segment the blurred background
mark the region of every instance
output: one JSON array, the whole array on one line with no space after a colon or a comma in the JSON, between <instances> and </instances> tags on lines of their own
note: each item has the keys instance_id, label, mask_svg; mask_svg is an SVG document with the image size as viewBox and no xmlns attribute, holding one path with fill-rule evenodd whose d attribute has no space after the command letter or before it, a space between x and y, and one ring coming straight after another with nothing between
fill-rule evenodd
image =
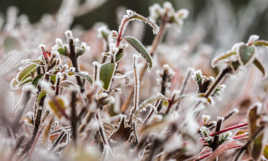
<instances>
[{"instance_id":1,"label":"blurred background","mask_svg":"<svg viewBox=\"0 0 268 161\"><path fill-rule=\"evenodd\" d=\"M230 45L238 41L247 41L249 35L254 34L260 35L262 39L268 39L268 0L171 0L170 2L174 5L176 9L187 8L190 12L190 16L187 20L183 30L183 34L187 34L193 32L194 28L197 26L201 28L205 31L204 37L204 41L216 47L226 48L230 48ZM106 22L111 29L117 29L118 23L118 11L121 8L131 9L146 16L149 14L148 7L155 3L163 3L165 0L106 0L101 4L88 12L82 13L74 17L71 27L80 26L85 29L89 29L97 22ZM6 16L7 10L10 6L16 6L19 10L19 14L27 14L31 23L35 23L39 21L43 15L57 13L61 5L64 0L0 0L0 14L4 17ZM144 33L144 44L150 44L152 38L152 34L147 32L148 28ZM86 0L80 0L81 7ZM87 0L88 1L94 1L98 2L98 0ZM179 38L178 41L182 41Z\"/></svg>"}]
</instances>

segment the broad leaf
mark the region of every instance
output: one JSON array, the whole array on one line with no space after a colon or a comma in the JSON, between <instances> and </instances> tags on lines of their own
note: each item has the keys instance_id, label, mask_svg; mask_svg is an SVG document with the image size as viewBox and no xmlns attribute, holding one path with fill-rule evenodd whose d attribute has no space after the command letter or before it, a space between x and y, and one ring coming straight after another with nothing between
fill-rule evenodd
<instances>
[{"instance_id":1,"label":"broad leaf","mask_svg":"<svg viewBox=\"0 0 268 161\"><path fill-rule=\"evenodd\" d=\"M37 87L39 80L42 78L43 74L41 74L36 77L35 78L32 82L32 84L36 87Z\"/></svg>"},{"instance_id":2,"label":"broad leaf","mask_svg":"<svg viewBox=\"0 0 268 161\"><path fill-rule=\"evenodd\" d=\"M266 76L266 72L264 67L260 61L256 58L255 58L253 62L254 65L262 72L263 76Z\"/></svg>"},{"instance_id":3,"label":"broad leaf","mask_svg":"<svg viewBox=\"0 0 268 161\"><path fill-rule=\"evenodd\" d=\"M134 48L135 48L137 52L139 52L142 56L147 62L148 63L150 68L152 67L152 59L150 55L147 51L143 44L140 41L133 37L128 36L124 38L126 39L126 41Z\"/></svg>"},{"instance_id":4,"label":"broad leaf","mask_svg":"<svg viewBox=\"0 0 268 161\"><path fill-rule=\"evenodd\" d=\"M60 55L62 55L67 56L68 52L66 47L65 46L61 48L57 48L59 49L57 50Z\"/></svg>"},{"instance_id":5,"label":"broad leaf","mask_svg":"<svg viewBox=\"0 0 268 161\"><path fill-rule=\"evenodd\" d=\"M254 57L255 52L255 48L251 46L243 45L241 45L239 49L239 55L240 59L244 66L245 65Z\"/></svg>"},{"instance_id":6,"label":"broad leaf","mask_svg":"<svg viewBox=\"0 0 268 161\"><path fill-rule=\"evenodd\" d=\"M108 90L110 87L111 82L116 66L115 64L111 63L106 63L108 64L103 64L100 69L100 82L101 80L103 84L103 88L106 90Z\"/></svg>"},{"instance_id":7,"label":"broad leaf","mask_svg":"<svg viewBox=\"0 0 268 161\"><path fill-rule=\"evenodd\" d=\"M264 157L267 159L268 159L268 145L265 145L263 152Z\"/></svg>"},{"instance_id":8,"label":"broad leaf","mask_svg":"<svg viewBox=\"0 0 268 161\"><path fill-rule=\"evenodd\" d=\"M40 92L37 98L37 103L39 104L42 99L46 96L46 92L47 91L44 90L40 91Z\"/></svg>"},{"instance_id":9,"label":"broad leaf","mask_svg":"<svg viewBox=\"0 0 268 161\"><path fill-rule=\"evenodd\" d=\"M258 108L261 108L257 105L254 105L249 111L248 117L249 127L249 140L253 139L253 137L258 129L260 128L258 124L258 120L260 119L260 114L258 113L260 109ZM263 133L260 135L256 137L254 141L253 141L251 145L249 145L248 149L250 153L254 160L258 160L260 157L262 152L263 146L262 142L263 138Z\"/></svg>"},{"instance_id":10,"label":"broad leaf","mask_svg":"<svg viewBox=\"0 0 268 161\"><path fill-rule=\"evenodd\" d=\"M53 113L54 113L60 120L62 116L66 115L64 111L65 111L66 108L64 103L63 99L59 97L56 97L48 101L48 104Z\"/></svg>"},{"instance_id":11,"label":"broad leaf","mask_svg":"<svg viewBox=\"0 0 268 161\"><path fill-rule=\"evenodd\" d=\"M36 70L37 66L36 64L32 64L27 66L21 71L20 71L17 77L18 82L19 81L22 81L28 77L29 75L30 77L30 74Z\"/></svg>"}]
</instances>

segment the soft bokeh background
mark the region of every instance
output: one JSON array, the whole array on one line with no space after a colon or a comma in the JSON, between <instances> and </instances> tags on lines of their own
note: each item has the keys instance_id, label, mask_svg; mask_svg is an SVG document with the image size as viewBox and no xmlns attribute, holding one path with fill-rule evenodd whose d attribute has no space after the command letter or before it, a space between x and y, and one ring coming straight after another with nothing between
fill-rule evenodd
<instances>
[{"instance_id":1,"label":"soft bokeh background","mask_svg":"<svg viewBox=\"0 0 268 161\"><path fill-rule=\"evenodd\" d=\"M189 26L190 26L190 22L200 22L208 32L206 35L206 41L215 45L228 48L236 41L246 41L249 35L254 34L258 34L264 39L268 39L268 0L191 0L171 0L171 1L177 9L182 8L187 8L190 12L190 19L187 21ZM165 0L108 0L102 5L89 12L76 17L72 25L73 26L80 25L87 29L93 26L97 22L104 22L108 24L111 29L116 29L118 25L118 21L117 14L118 8L122 7L134 10L144 15L148 16L148 7L154 3L163 3ZM8 7L11 6L18 6L20 14L27 14L31 22L36 22L47 13L56 13L62 2L62 0L0 0L0 14L5 15ZM232 42L225 42L222 45L222 36L228 37L224 33L231 33L230 36L234 35L234 38L225 38L231 40L235 40ZM146 29L146 34L144 38L145 44L150 44L152 37ZM232 31L234 27L240 32L244 33L239 34L239 38L231 32L238 34L237 31ZM185 27L185 32L194 28L192 27ZM238 28L244 26L244 31L242 31ZM86 0L80 0L81 4ZM229 28L228 24L232 25ZM240 22L243 23L239 26ZM221 29L221 32L217 31Z\"/></svg>"}]
</instances>

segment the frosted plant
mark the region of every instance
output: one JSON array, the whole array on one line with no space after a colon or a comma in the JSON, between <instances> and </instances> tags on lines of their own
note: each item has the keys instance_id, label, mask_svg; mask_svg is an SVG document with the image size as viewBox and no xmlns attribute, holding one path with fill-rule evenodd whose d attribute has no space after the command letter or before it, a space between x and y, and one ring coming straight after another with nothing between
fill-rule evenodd
<instances>
[{"instance_id":1,"label":"frosted plant","mask_svg":"<svg viewBox=\"0 0 268 161\"><path fill-rule=\"evenodd\" d=\"M89 160L95 161L104 160L166 161L171 160L241 160L242 157L246 159L257 160L267 159L267 108L267 81L257 76L252 64L265 76L267 63L262 57L262 52L267 48L268 44L267 40L259 40L259 36L253 34L247 42L235 43L231 49L219 56L213 57L212 52L222 50L214 45L203 44L203 33L198 30L190 34L190 39L184 39L183 44L173 41L169 37L173 30L168 26L174 26L177 31L185 31L182 27L189 13L185 8L177 10L168 2L164 2L162 6L156 4L149 8L150 17L146 17L131 10L127 10L121 20L117 30L112 30L105 24L98 24L98 29L94 28L89 31L76 28L69 30L70 25L75 17L85 13L105 1L86 1L81 5L73 0L68 0L63 3L58 13L45 16L41 21L31 25L25 16L18 17L16 8L11 8L8 12L8 20L1 31L0 36L0 54L1 79L0 107L0 133L2 140L0 144L1 153L0 160L55 160L62 161ZM135 26L129 26L130 22L148 25L152 30L154 37L152 44L148 46L144 45L141 38L137 38L126 30L135 30ZM233 79L228 79L228 75L232 75ZM11 89L6 85L9 81ZM241 93L236 92L242 88ZM188 32L180 32L184 35Z\"/></svg>"}]
</instances>

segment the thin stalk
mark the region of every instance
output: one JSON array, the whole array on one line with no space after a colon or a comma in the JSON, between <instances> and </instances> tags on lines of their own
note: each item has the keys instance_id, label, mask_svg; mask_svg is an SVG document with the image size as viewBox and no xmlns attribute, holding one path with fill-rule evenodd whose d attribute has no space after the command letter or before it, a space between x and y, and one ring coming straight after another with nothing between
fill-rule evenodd
<instances>
[{"instance_id":1,"label":"thin stalk","mask_svg":"<svg viewBox=\"0 0 268 161\"><path fill-rule=\"evenodd\" d=\"M161 41L164 34L165 29L167 24L167 11L166 14L163 16L161 25L160 26L159 32L158 33L155 37L152 44L152 47L149 53L150 53L151 57L153 57L155 52L156 51L158 46ZM134 93L134 92L133 88L127 98L126 102L121 106L121 111L124 112L126 111L129 106L130 103ZM140 81L142 81L144 75L147 68L147 64L145 64L142 69L140 73Z\"/></svg>"},{"instance_id":2,"label":"thin stalk","mask_svg":"<svg viewBox=\"0 0 268 161\"><path fill-rule=\"evenodd\" d=\"M216 128L215 131L216 135L215 133L212 146L214 147L212 147L213 151L216 150L216 149L219 145L219 135L216 134L219 132L220 131L223 120L223 118L219 118L217 122Z\"/></svg>"},{"instance_id":3,"label":"thin stalk","mask_svg":"<svg viewBox=\"0 0 268 161\"><path fill-rule=\"evenodd\" d=\"M134 69L134 78L135 82L134 89L135 89L134 96L134 105L132 110L131 110L129 122L131 123L132 121L133 115L135 114L139 104L139 86L140 82L139 79L139 75L137 71L137 58L138 57L134 56L133 71Z\"/></svg>"},{"instance_id":4,"label":"thin stalk","mask_svg":"<svg viewBox=\"0 0 268 161\"><path fill-rule=\"evenodd\" d=\"M179 101L176 107L176 110L178 110L180 106L181 99L180 99L184 92L189 79L192 73L192 70L188 70L188 72L185 78L182 86L179 94Z\"/></svg>"},{"instance_id":5,"label":"thin stalk","mask_svg":"<svg viewBox=\"0 0 268 161\"><path fill-rule=\"evenodd\" d=\"M244 127L248 125L248 123L244 123L242 124L241 124L233 126L230 127L219 131L211 134L209 135L212 136L218 135L225 132L239 128Z\"/></svg>"},{"instance_id":6,"label":"thin stalk","mask_svg":"<svg viewBox=\"0 0 268 161\"><path fill-rule=\"evenodd\" d=\"M222 71L213 83L206 92L204 97L208 98L214 91L215 90L217 86L225 76L227 74L231 72L232 71L231 67L228 67L223 70Z\"/></svg>"},{"instance_id":7,"label":"thin stalk","mask_svg":"<svg viewBox=\"0 0 268 161\"><path fill-rule=\"evenodd\" d=\"M77 116L76 112L77 114L76 109L76 93L74 90L71 95L71 120L70 118L71 123L72 133L72 137L74 141L75 145L76 144L77 134Z\"/></svg>"},{"instance_id":8,"label":"thin stalk","mask_svg":"<svg viewBox=\"0 0 268 161\"><path fill-rule=\"evenodd\" d=\"M75 48L74 44L73 39L70 39L69 45L70 49L70 54L69 58L71 59L72 64L75 69L75 73L76 72L78 73L79 71L78 60L77 60L78 58L75 52ZM77 75L76 74L76 79L78 84L80 87L80 91L83 93L85 89L84 88L83 82L82 82L81 78Z\"/></svg>"}]
</instances>

